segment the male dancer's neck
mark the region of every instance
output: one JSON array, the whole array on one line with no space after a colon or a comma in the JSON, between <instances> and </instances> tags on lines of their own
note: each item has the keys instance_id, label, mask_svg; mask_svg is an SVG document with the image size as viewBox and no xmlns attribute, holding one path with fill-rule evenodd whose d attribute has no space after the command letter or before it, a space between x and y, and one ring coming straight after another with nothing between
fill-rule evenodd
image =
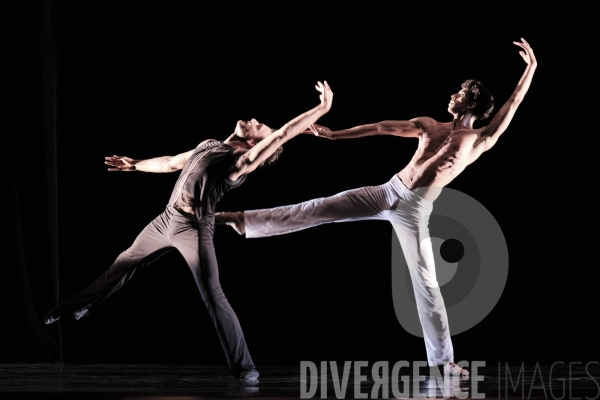
<instances>
[{"instance_id":1,"label":"male dancer's neck","mask_svg":"<svg viewBox=\"0 0 600 400\"><path fill-rule=\"evenodd\" d=\"M247 150L251 148L251 147L246 139L238 136L234 133L234 134L230 135L227 139L223 141L223 143L232 147L236 149L240 149Z\"/></svg>"},{"instance_id":2,"label":"male dancer's neck","mask_svg":"<svg viewBox=\"0 0 600 400\"><path fill-rule=\"evenodd\" d=\"M452 122L453 128L453 130L464 129L473 129L473 123L475 119L474 115L470 112L455 117Z\"/></svg>"}]
</instances>

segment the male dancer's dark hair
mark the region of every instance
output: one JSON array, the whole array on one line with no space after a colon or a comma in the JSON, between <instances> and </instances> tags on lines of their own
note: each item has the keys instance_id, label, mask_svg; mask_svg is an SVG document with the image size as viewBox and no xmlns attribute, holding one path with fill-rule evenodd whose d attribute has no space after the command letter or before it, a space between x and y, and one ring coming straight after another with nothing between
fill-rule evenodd
<instances>
[{"instance_id":1,"label":"male dancer's dark hair","mask_svg":"<svg viewBox=\"0 0 600 400\"><path fill-rule=\"evenodd\" d=\"M486 89L480 81L472 79L469 79L462 84L461 87L469 92L470 96L469 100L477 103L473 113L478 120L484 120L488 118L494 109L494 99L490 91Z\"/></svg>"}]
</instances>

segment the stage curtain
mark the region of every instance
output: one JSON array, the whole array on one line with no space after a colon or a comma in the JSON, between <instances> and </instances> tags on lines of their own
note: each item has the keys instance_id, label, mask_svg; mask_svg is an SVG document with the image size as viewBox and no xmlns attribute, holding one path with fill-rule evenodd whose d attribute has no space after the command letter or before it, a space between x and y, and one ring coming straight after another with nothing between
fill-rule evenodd
<instances>
[{"instance_id":1,"label":"stage curtain","mask_svg":"<svg viewBox=\"0 0 600 400\"><path fill-rule=\"evenodd\" d=\"M56 147L57 141L57 3L51 0L32 1L12 3L18 9L10 13L17 27L6 32L5 39L8 44L8 59L12 68L4 78L7 102L4 121L4 167L5 231L3 264L0 270L0 325L0 363L61 362L62 354L60 328L58 324L47 326L41 321L45 313L58 303L58 216Z\"/></svg>"}]
</instances>

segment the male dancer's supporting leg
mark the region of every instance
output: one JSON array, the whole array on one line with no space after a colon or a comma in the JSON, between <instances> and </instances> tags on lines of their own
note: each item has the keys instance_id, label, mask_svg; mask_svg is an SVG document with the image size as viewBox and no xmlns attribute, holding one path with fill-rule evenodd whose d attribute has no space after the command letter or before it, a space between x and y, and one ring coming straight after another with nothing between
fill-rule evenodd
<instances>
[{"instance_id":1,"label":"male dancer's supporting leg","mask_svg":"<svg viewBox=\"0 0 600 400\"><path fill-rule=\"evenodd\" d=\"M432 246L429 234L428 222L433 208L433 203L419 197L404 187L408 193L402 193L407 196L400 200L395 209L395 217L391 221L403 251L411 277L419 319L421 323L429 366L444 365L445 374L468 374L467 370L461 370L454 362L454 353L445 305L437 280Z\"/></svg>"},{"instance_id":2,"label":"male dancer's supporting leg","mask_svg":"<svg viewBox=\"0 0 600 400\"><path fill-rule=\"evenodd\" d=\"M64 315L72 315L77 319L88 315L104 300L127 283L140 268L153 262L167 252L175 248L180 251L190 268L198 286L201 296L212 318L227 359L228 364L235 376L248 380L255 380L258 376L251 358L237 316L229 304L220 286L217 262L212 238L214 231L212 220L203 220L199 223L189 219L170 206L149 224L145 228L136 239L130 248L120 254L114 263L94 282L85 290L59 305L48 313L44 320L48 324L54 322Z\"/></svg>"},{"instance_id":3,"label":"male dancer's supporting leg","mask_svg":"<svg viewBox=\"0 0 600 400\"><path fill-rule=\"evenodd\" d=\"M428 222L432 209L432 202L420 197L408 189L395 174L392 179L384 185L367 187L346 191L330 197L314 199L298 204L267 209L247 211L240 213L219 213L216 217L219 224L228 224L248 238L266 237L294 232L327 223L377 219L387 220L392 223L400 240L409 269L417 303L419 316L423 329L428 361L430 366L444 365L444 369L447 374L459 374L468 375L468 371L460 368L454 362L453 349L445 307L436 277L433 254L430 240L422 240L429 237Z\"/></svg>"},{"instance_id":4,"label":"male dancer's supporting leg","mask_svg":"<svg viewBox=\"0 0 600 400\"><path fill-rule=\"evenodd\" d=\"M174 246L180 251L190 268L198 287L203 300L207 307L226 355L229 366L235 376L247 380L255 380L259 375L255 368L247 347L241 327L236 315L226 298L220 285L218 265L213 242L214 228L214 219L210 218L202 218L199 225L199 229L190 229L188 234L174 237Z\"/></svg>"}]
</instances>

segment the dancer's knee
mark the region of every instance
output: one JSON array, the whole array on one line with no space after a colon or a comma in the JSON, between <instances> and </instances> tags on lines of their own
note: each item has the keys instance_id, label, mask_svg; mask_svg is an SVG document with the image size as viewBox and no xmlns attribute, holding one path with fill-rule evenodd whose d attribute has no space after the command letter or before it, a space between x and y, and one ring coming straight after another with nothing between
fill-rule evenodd
<instances>
[{"instance_id":1,"label":"dancer's knee","mask_svg":"<svg viewBox=\"0 0 600 400\"><path fill-rule=\"evenodd\" d=\"M215 285L205 286L201 288L201 296L205 304L209 309L216 308L220 304L227 301L227 300L221 287L219 283L219 285Z\"/></svg>"}]
</instances>

